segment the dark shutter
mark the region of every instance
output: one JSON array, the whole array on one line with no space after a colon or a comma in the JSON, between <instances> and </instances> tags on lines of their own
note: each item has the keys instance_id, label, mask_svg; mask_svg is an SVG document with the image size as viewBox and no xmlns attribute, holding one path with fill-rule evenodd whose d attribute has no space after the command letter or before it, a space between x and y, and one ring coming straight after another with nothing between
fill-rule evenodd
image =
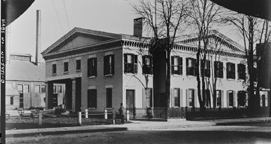
<instances>
[{"instance_id":1,"label":"dark shutter","mask_svg":"<svg viewBox=\"0 0 271 144\"><path fill-rule=\"evenodd\" d=\"M137 61L138 63L137 55L133 55L134 57L134 73L137 73Z\"/></svg>"},{"instance_id":2,"label":"dark shutter","mask_svg":"<svg viewBox=\"0 0 271 144\"><path fill-rule=\"evenodd\" d=\"M124 54L124 71L126 74L127 70L127 54Z\"/></svg>"},{"instance_id":3,"label":"dark shutter","mask_svg":"<svg viewBox=\"0 0 271 144\"><path fill-rule=\"evenodd\" d=\"M175 57L171 56L171 74L174 74L174 58Z\"/></svg>"},{"instance_id":4,"label":"dark shutter","mask_svg":"<svg viewBox=\"0 0 271 144\"><path fill-rule=\"evenodd\" d=\"M231 78L231 75L230 77L231 74L231 70L230 72L231 67L230 63L226 63L226 68L227 74L227 78Z\"/></svg>"},{"instance_id":5,"label":"dark shutter","mask_svg":"<svg viewBox=\"0 0 271 144\"><path fill-rule=\"evenodd\" d=\"M182 72L182 57L178 57L178 65L179 63L178 70L178 74L180 74L181 76Z\"/></svg>"},{"instance_id":6,"label":"dark shutter","mask_svg":"<svg viewBox=\"0 0 271 144\"><path fill-rule=\"evenodd\" d=\"M142 56L142 64L143 62L142 72L143 74L147 74L147 68L145 60L146 60L146 56L144 56L146 55Z\"/></svg>"},{"instance_id":7,"label":"dark shutter","mask_svg":"<svg viewBox=\"0 0 271 144\"><path fill-rule=\"evenodd\" d=\"M88 73L88 77L90 77L91 64L91 60L89 58L88 61L88 69L87 67Z\"/></svg>"},{"instance_id":8,"label":"dark shutter","mask_svg":"<svg viewBox=\"0 0 271 144\"><path fill-rule=\"evenodd\" d=\"M232 78L235 79L235 64L232 64Z\"/></svg>"},{"instance_id":9,"label":"dark shutter","mask_svg":"<svg viewBox=\"0 0 271 144\"><path fill-rule=\"evenodd\" d=\"M114 73L114 64L115 66L114 61L114 55L112 55L112 76Z\"/></svg>"},{"instance_id":10,"label":"dark shutter","mask_svg":"<svg viewBox=\"0 0 271 144\"><path fill-rule=\"evenodd\" d=\"M93 64L94 62L92 69L93 67L93 75L96 76L97 76L97 58L93 58Z\"/></svg>"},{"instance_id":11,"label":"dark shutter","mask_svg":"<svg viewBox=\"0 0 271 144\"><path fill-rule=\"evenodd\" d=\"M104 56L104 75L108 74L107 73L107 56Z\"/></svg>"},{"instance_id":12,"label":"dark shutter","mask_svg":"<svg viewBox=\"0 0 271 144\"><path fill-rule=\"evenodd\" d=\"M153 74L153 58L154 57L150 56L150 74Z\"/></svg>"}]
</instances>

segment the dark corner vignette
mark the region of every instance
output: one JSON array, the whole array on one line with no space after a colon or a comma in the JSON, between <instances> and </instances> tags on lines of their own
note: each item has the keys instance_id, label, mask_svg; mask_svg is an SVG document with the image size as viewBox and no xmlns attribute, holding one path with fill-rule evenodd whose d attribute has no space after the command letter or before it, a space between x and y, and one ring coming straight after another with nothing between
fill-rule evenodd
<instances>
[{"instance_id":1,"label":"dark corner vignette","mask_svg":"<svg viewBox=\"0 0 271 144\"><path fill-rule=\"evenodd\" d=\"M1 0L1 126L0 124L1 130L0 136L1 140L1 143L5 144L5 71L6 73L5 67L6 49L6 45L5 47L6 41L6 35L5 37L6 31L5 32L6 26L6 0Z\"/></svg>"}]
</instances>

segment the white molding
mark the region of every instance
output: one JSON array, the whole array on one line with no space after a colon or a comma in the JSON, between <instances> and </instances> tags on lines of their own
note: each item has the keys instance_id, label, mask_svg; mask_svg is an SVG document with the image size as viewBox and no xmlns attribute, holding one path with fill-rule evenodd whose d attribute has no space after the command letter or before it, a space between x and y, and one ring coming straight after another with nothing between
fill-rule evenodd
<instances>
[{"instance_id":1,"label":"white molding","mask_svg":"<svg viewBox=\"0 0 271 144\"><path fill-rule=\"evenodd\" d=\"M113 51L108 51L110 52L105 52L104 56L105 54L105 56L109 55L113 55Z\"/></svg>"},{"instance_id":2,"label":"white molding","mask_svg":"<svg viewBox=\"0 0 271 144\"><path fill-rule=\"evenodd\" d=\"M88 89L96 89L96 86L88 86Z\"/></svg>"},{"instance_id":3,"label":"white molding","mask_svg":"<svg viewBox=\"0 0 271 144\"><path fill-rule=\"evenodd\" d=\"M105 85L105 88L113 88L113 85Z\"/></svg>"},{"instance_id":4,"label":"white molding","mask_svg":"<svg viewBox=\"0 0 271 144\"><path fill-rule=\"evenodd\" d=\"M66 74L61 76L57 76L51 77L46 78L46 81L60 80L65 79L72 79L73 78L82 77L82 73L77 73L75 74Z\"/></svg>"},{"instance_id":5,"label":"white molding","mask_svg":"<svg viewBox=\"0 0 271 144\"><path fill-rule=\"evenodd\" d=\"M88 58L96 58L97 57L96 54L91 54L93 55L89 55Z\"/></svg>"}]
</instances>

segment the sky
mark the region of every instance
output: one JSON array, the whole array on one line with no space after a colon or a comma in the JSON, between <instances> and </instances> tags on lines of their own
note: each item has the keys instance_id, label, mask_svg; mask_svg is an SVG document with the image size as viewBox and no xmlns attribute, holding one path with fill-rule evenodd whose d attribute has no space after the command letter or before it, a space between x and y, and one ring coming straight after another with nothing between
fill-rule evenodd
<instances>
[{"instance_id":1,"label":"sky","mask_svg":"<svg viewBox=\"0 0 271 144\"><path fill-rule=\"evenodd\" d=\"M41 52L43 51L68 32L75 27L79 27L89 29L102 31L116 33L129 34L133 35L133 19L139 17L133 9L132 5L138 3L138 0L35 0L33 4L23 14L7 27L6 31L7 33L7 49L8 53L26 53L32 55L32 61L36 60L35 59L36 35L36 10L41 10ZM219 29L220 32L229 37L230 37L240 44L241 40L237 40L233 32L226 29Z\"/></svg>"}]
</instances>

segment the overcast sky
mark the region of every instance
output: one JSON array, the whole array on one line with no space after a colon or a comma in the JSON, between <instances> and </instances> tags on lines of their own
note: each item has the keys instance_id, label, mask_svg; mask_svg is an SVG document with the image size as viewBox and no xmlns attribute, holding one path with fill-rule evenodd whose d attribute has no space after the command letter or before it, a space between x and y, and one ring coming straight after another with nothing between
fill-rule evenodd
<instances>
[{"instance_id":1,"label":"overcast sky","mask_svg":"<svg viewBox=\"0 0 271 144\"><path fill-rule=\"evenodd\" d=\"M34 60L35 52L35 45L36 39L35 35L36 31L36 10L41 10L41 51L45 50L48 47L69 31L75 27L87 28L88 29L97 30L115 33L132 34L133 32L133 19L139 17L135 13L132 7L132 3L138 3L138 0L35 0L28 10L22 15L7 27L7 51L11 53L27 53L32 55L32 61ZM224 29L225 30L220 30L220 32L240 43L235 37L232 33Z\"/></svg>"}]
</instances>

